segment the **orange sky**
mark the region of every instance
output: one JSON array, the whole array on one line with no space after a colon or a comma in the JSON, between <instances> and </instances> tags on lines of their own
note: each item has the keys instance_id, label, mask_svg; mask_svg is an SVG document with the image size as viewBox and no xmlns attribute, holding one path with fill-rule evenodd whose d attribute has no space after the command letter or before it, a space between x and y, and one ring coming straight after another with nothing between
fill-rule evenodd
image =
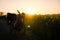
<instances>
[{"instance_id":1,"label":"orange sky","mask_svg":"<svg viewBox=\"0 0 60 40\"><path fill-rule=\"evenodd\" d=\"M7 12L12 12L17 13L16 9L17 11L17 9L21 11L19 12L25 12L27 10L25 9L32 8L32 10L35 10L35 13L39 13L43 14L41 13L45 14L52 13L50 14L55 13L60 13L60 1L58 0L0 0L0 11Z\"/></svg>"}]
</instances>

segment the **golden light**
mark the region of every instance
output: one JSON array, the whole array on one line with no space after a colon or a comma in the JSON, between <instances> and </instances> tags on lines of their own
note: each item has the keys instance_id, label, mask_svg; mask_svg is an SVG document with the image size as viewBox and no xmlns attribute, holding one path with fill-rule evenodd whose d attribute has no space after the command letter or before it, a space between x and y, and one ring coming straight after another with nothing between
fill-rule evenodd
<instances>
[{"instance_id":1,"label":"golden light","mask_svg":"<svg viewBox=\"0 0 60 40\"><path fill-rule=\"evenodd\" d=\"M29 14L30 15L34 15L35 14L35 10L32 8L27 8L26 10L25 8L25 13Z\"/></svg>"}]
</instances>

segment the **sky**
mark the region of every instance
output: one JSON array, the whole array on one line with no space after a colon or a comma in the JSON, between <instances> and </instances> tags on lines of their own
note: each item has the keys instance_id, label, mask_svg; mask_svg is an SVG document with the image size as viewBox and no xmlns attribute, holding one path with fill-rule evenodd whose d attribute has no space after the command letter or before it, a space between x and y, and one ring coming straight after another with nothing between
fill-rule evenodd
<instances>
[{"instance_id":1,"label":"sky","mask_svg":"<svg viewBox=\"0 0 60 40\"><path fill-rule=\"evenodd\" d=\"M50 12L50 14L54 13L58 14L56 13L60 13L60 0L0 0L0 11L6 12L10 12L17 13L16 9L17 10L19 10L21 12L27 12L25 10L29 8L33 8L31 9L36 11L34 12L37 13L41 14L39 13L43 14L41 13L45 14L49 14Z\"/></svg>"}]
</instances>

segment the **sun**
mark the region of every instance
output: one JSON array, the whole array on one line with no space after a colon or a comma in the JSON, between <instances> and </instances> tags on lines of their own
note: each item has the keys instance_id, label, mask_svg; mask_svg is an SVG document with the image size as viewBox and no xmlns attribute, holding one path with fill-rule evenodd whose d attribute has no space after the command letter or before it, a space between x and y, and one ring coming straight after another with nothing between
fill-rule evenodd
<instances>
[{"instance_id":1,"label":"sun","mask_svg":"<svg viewBox=\"0 0 60 40\"><path fill-rule=\"evenodd\" d=\"M32 15L35 14L35 10L32 8L27 8L25 11L25 13L30 14L28 15Z\"/></svg>"}]
</instances>

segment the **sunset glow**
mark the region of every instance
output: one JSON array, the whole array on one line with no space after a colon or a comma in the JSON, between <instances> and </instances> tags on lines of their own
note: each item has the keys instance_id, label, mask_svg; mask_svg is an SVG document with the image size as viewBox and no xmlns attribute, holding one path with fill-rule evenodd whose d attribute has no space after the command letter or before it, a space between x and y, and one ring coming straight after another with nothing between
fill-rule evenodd
<instances>
[{"instance_id":1,"label":"sunset glow","mask_svg":"<svg viewBox=\"0 0 60 40\"><path fill-rule=\"evenodd\" d=\"M57 0L0 0L0 11L7 12L17 13L16 9L17 10L20 10L18 11L27 13L31 15L32 14L36 14L34 13L39 14L54 14L52 13L56 14L60 13L60 2Z\"/></svg>"},{"instance_id":2,"label":"sunset glow","mask_svg":"<svg viewBox=\"0 0 60 40\"><path fill-rule=\"evenodd\" d=\"M34 15L36 11L32 8L27 8L27 10L26 8L24 12L30 15Z\"/></svg>"}]
</instances>

